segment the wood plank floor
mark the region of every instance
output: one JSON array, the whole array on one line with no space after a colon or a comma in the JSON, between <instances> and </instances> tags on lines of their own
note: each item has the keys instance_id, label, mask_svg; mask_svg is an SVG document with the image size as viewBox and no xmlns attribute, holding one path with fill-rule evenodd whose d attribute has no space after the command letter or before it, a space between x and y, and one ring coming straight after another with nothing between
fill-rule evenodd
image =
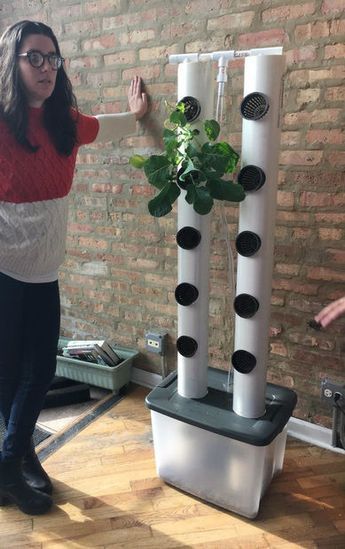
<instances>
[{"instance_id":1,"label":"wood plank floor","mask_svg":"<svg viewBox=\"0 0 345 549\"><path fill-rule=\"evenodd\" d=\"M101 547L105 549L118 548L180 548L184 547L246 549L302 547L307 548L345 549L345 457L292 439L288 439L283 473L273 481L261 504L258 517L252 521L207 504L164 483L156 475L151 435L150 414L143 404L147 389L134 387L122 401L92 423L48 458L45 462L45 467L52 478L55 486L53 510L45 516L30 517L21 513L13 506L0 508L0 548L40 549Z\"/></svg>"}]
</instances>

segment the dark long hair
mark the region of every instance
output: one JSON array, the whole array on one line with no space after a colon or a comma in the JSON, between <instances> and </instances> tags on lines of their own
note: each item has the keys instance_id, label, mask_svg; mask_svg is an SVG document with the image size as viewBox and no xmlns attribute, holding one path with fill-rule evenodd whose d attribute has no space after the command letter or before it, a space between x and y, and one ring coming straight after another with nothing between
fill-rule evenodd
<instances>
[{"instance_id":1,"label":"dark long hair","mask_svg":"<svg viewBox=\"0 0 345 549\"><path fill-rule=\"evenodd\" d=\"M7 28L0 38L0 115L7 124L18 142L27 149L33 152L38 149L29 142L27 135L28 119L28 103L18 67L17 55L24 40L28 35L35 34L45 35L51 39L54 44L57 53L61 55L57 39L51 28L43 23L23 20ZM71 112L71 108L77 109L77 102L72 90L72 85L62 65L57 72L56 83L53 93L44 103L44 124L58 152L65 155L70 155L76 143L76 121Z\"/></svg>"}]
</instances>

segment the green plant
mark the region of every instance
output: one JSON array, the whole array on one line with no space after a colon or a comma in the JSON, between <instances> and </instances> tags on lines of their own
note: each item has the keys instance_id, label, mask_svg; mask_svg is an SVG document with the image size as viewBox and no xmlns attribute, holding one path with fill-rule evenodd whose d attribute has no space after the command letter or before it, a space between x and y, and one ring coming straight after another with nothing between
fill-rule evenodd
<instances>
[{"instance_id":1,"label":"green plant","mask_svg":"<svg viewBox=\"0 0 345 549\"><path fill-rule=\"evenodd\" d=\"M237 202L241 201L246 197L242 185L223 179L223 175L231 173L235 170L239 157L229 144L223 141L215 142L221 129L216 120L207 120L202 123L202 130L198 129L187 120L183 100L176 105L165 122L165 128L163 133L164 153L160 155L152 155L146 158L140 155L135 155L130 158L131 165L144 171L149 183L160 191L148 204L149 213L156 217L164 216L172 210L172 205L180 194L181 188L186 190L185 198L198 214L205 215L211 211L215 199Z\"/></svg>"}]
</instances>

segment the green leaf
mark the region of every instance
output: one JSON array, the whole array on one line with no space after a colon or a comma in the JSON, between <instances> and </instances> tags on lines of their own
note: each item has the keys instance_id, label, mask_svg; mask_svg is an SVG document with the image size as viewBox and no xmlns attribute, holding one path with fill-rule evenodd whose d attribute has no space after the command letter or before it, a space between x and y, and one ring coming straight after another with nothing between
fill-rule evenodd
<instances>
[{"instance_id":1,"label":"green leaf","mask_svg":"<svg viewBox=\"0 0 345 549\"><path fill-rule=\"evenodd\" d=\"M223 171L223 173L227 173L233 171L235 168L239 158L239 156L231 147L228 143L224 142L212 143L214 144L206 143L203 144L202 149L203 160L206 166L214 169L218 172Z\"/></svg>"},{"instance_id":2,"label":"green leaf","mask_svg":"<svg viewBox=\"0 0 345 549\"><path fill-rule=\"evenodd\" d=\"M215 179L217 180L221 178L224 174L224 169L215 169L212 167L205 167L207 168L203 168L203 172L204 178L206 181L210 181Z\"/></svg>"},{"instance_id":3,"label":"green leaf","mask_svg":"<svg viewBox=\"0 0 345 549\"><path fill-rule=\"evenodd\" d=\"M148 206L149 211L152 216L157 217L161 217L169 213L172 209L172 205L180 194L180 190L175 183L169 182L160 192L156 197L149 201Z\"/></svg>"},{"instance_id":4,"label":"green leaf","mask_svg":"<svg viewBox=\"0 0 345 549\"><path fill-rule=\"evenodd\" d=\"M225 171L226 166L228 162L228 151L220 143L212 144L207 142L203 144L201 152L204 164L209 168L215 169L217 171Z\"/></svg>"},{"instance_id":5,"label":"green leaf","mask_svg":"<svg viewBox=\"0 0 345 549\"><path fill-rule=\"evenodd\" d=\"M195 211L201 215L206 215L211 211L213 204L213 199L206 187L195 188L195 198L193 203L193 207Z\"/></svg>"},{"instance_id":6,"label":"green leaf","mask_svg":"<svg viewBox=\"0 0 345 549\"><path fill-rule=\"evenodd\" d=\"M215 120L211 119L213 120L206 120L204 123L204 129L207 136L210 141L215 141L217 138L220 132L220 127L219 123Z\"/></svg>"},{"instance_id":7,"label":"green leaf","mask_svg":"<svg viewBox=\"0 0 345 549\"><path fill-rule=\"evenodd\" d=\"M185 200L190 204L193 204L194 201L196 196L196 189L194 185L192 184L187 187L187 191L185 196Z\"/></svg>"},{"instance_id":8,"label":"green leaf","mask_svg":"<svg viewBox=\"0 0 345 549\"><path fill-rule=\"evenodd\" d=\"M170 187L168 191L168 196L171 204L173 204L178 197L180 195L181 191L177 184L173 182L171 182Z\"/></svg>"},{"instance_id":9,"label":"green leaf","mask_svg":"<svg viewBox=\"0 0 345 549\"><path fill-rule=\"evenodd\" d=\"M140 155L134 155L129 158L129 162L132 166L136 168L141 169L143 168L146 161L146 160L147 159Z\"/></svg>"},{"instance_id":10,"label":"green leaf","mask_svg":"<svg viewBox=\"0 0 345 549\"><path fill-rule=\"evenodd\" d=\"M179 145L176 134L175 132L171 130L166 128L163 132L163 140L166 152L173 162L175 162L178 146Z\"/></svg>"},{"instance_id":11,"label":"green leaf","mask_svg":"<svg viewBox=\"0 0 345 549\"><path fill-rule=\"evenodd\" d=\"M235 169L237 165L239 159L239 155L230 145L226 143L227 146L229 150L229 159L228 163L226 167L225 173L232 173Z\"/></svg>"},{"instance_id":12,"label":"green leaf","mask_svg":"<svg viewBox=\"0 0 345 549\"><path fill-rule=\"evenodd\" d=\"M175 109L180 112L184 113L186 108L185 102L181 100L182 101L177 102L175 106Z\"/></svg>"},{"instance_id":13,"label":"green leaf","mask_svg":"<svg viewBox=\"0 0 345 549\"><path fill-rule=\"evenodd\" d=\"M163 140L165 147L170 146L171 142L172 143L175 145L173 146L177 146L177 141L176 134L174 131L167 128L165 128L163 132Z\"/></svg>"},{"instance_id":14,"label":"green leaf","mask_svg":"<svg viewBox=\"0 0 345 549\"><path fill-rule=\"evenodd\" d=\"M179 110L174 110L170 115L169 119L171 123L179 126L183 127L186 125L187 121L186 117L183 112L182 112Z\"/></svg>"},{"instance_id":15,"label":"green leaf","mask_svg":"<svg viewBox=\"0 0 345 549\"><path fill-rule=\"evenodd\" d=\"M190 172L192 172L197 171L192 160L189 158L188 157L187 166L184 162L183 166L184 170L180 175L179 173L179 179L184 180Z\"/></svg>"},{"instance_id":16,"label":"green leaf","mask_svg":"<svg viewBox=\"0 0 345 549\"><path fill-rule=\"evenodd\" d=\"M241 202L245 197L245 193L243 188L241 184L236 184L230 181L225 181L220 179L218 180L212 180L207 182L207 187L212 197L215 199L225 200L235 202Z\"/></svg>"},{"instance_id":17,"label":"green leaf","mask_svg":"<svg viewBox=\"0 0 345 549\"><path fill-rule=\"evenodd\" d=\"M170 178L172 167L171 163L168 158L164 155L153 155L148 158L144 165L145 174L149 182L158 189L162 189L166 185Z\"/></svg>"},{"instance_id":18,"label":"green leaf","mask_svg":"<svg viewBox=\"0 0 345 549\"><path fill-rule=\"evenodd\" d=\"M155 217L161 217L169 213L172 209L172 208L171 204L169 200L166 196L160 198L160 194L148 202L148 209L151 215Z\"/></svg>"},{"instance_id":19,"label":"green leaf","mask_svg":"<svg viewBox=\"0 0 345 549\"><path fill-rule=\"evenodd\" d=\"M196 148L194 143L192 142L190 142L186 150L186 154L191 158L199 158L200 153L200 149Z\"/></svg>"}]
</instances>

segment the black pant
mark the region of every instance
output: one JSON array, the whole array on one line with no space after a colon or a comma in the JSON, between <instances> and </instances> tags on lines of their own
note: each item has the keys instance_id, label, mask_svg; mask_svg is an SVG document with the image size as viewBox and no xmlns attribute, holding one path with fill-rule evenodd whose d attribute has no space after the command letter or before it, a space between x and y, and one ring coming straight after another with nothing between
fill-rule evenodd
<instances>
[{"instance_id":1,"label":"black pant","mask_svg":"<svg viewBox=\"0 0 345 549\"><path fill-rule=\"evenodd\" d=\"M3 444L2 455L3 460L22 457L28 449L35 425L56 370L56 359L60 325L60 306L58 282L44 283L28 283L19 281L0 273L0 407L7 429Z\"/></svg>"}]
</instances>

